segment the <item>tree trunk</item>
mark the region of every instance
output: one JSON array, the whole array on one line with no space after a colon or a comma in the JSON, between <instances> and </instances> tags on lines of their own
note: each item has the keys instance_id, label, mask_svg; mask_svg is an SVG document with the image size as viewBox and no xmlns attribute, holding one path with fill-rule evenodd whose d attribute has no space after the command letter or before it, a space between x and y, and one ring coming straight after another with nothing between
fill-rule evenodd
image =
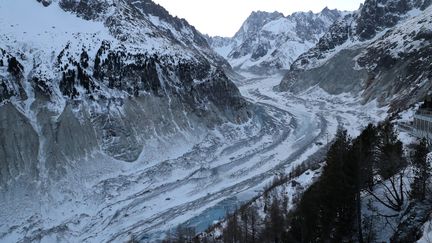
<instances>
[{"instance_id":1,"label":"tree trunk","mask_svg":"<svg viewBox=\"0 0 432 243\"><path fill-rule=\"evenodd\" d=\"M361 206L361 196L359 188L358 189L356 194L357 200L356 199L357 207L357 215L358 233L358 241L359 243L363 243L363 239L362 224Z\"/></svg>"}]
</instances>

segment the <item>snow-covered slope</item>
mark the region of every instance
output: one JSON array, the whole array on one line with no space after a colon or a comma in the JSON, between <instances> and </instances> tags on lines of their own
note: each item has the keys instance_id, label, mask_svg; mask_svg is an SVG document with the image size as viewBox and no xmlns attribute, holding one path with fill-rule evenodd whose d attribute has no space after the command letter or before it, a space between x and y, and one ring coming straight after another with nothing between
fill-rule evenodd
<instances>
[{"instance_id":1,"label":"snow-covered slope","mask_svg":"<svg viewBox=\"0 0 432 243\"><path fill-rule=\"evenodd\" d=\"M298 92L317 85L329 92L335 94L346 92L362 95L366 101L376 99L383 105L391 104L394 109L404 108L412 103L420 101L431 87L431 57L430 53L431 43L430 33L431 25L431 14L430 1L374 0L367 0L358 12L346 16L332 25L327 33L321 38L316 46L300 56L292 65L280 85L280 90Z\"/></svg>"},{"instance_id":2,"label":"snow-covered slope","mask_svg":"<svg viewBox=\"0 0 432 243\"><path fill-rule=\"evenodd\" d=\"M181 179L191 162L185 159L169 163L164 161L182 155L209 137L223 141L226 135L219 132L230 127L239 129L228 134L242 140L240 128L245 128L253 115L252 106L244 100L236 86L228 79L224 71L230 68L229 64L209 47L204 37L184 20L173 17L160 6L149 0L91 0L87 1L71 0L1 0L0 5L0 216L0 242L66 241L77 242L106 241L128 224L107 223L116 229L101 230L93 225L98 220L104 221L105 209L115 201L124 202L126 198L136 196L158 181L166 173L162 184L169 182L169 171L177 169L174 180ZM192 165L200 168L202 160ZM88 215L101 215L90 220ZM86 234L86 228L93 233ZM137 223L138 219L127 222ZM89 225L81 225L85 220Z\"/></svg>"},{"instance_id":3,"label":"snow-covered slope","mask_svg":"<svg viewBox=\"0 0 432 243\"><path fill-rule=\"evenodd\" d=\"M160 6L149 0L136 1L126 0L94 0L86 1L64 0L45 1L27 0L3 0L0 4L0 184L1 203L7 202L6 198L14 199L28 191L44 193L72 170L83 169L78 161L94 164L93 171L103 171L99 160L123 162L150 161L158 156L155 150L171 149L172 153L188 144L192 146L206 135L208 131L226 123L240 124L246 122L252 115L248 104L241 96L237 88L226 76L223 70L229 68L229 64L210 49L204 37L184 20L172 17Z\"/></svg>"},{"instance_id":4,"label":"snow-covered slope","mask_svg":"<svg viewBox=\"0 0 432 243\"><path fill-rule=\"evenodd\" d=\"M330 10L326 8L319 13L315 14L311 12L298 12L285 17L282 13L276 12L271 13L258 11L251 14L246 20L238 32L232 38L212 37L207 37L212 48L222 56L226 58L235 69L251 70L257 72L264 70L268 71L284 69L288 69L290 64L300 55L315 45L319 39L333 22L347 13L336 10Z\"/></svg>"},{"instance_id":5,"label":"snow-covered slope","mask_svg":"<svg viewBox=\"0 0 432 243\"><path fill-rule=\"evenodd\" d=\"M21 146L23 138L16 138L16 142L4 136L5 149L1 151L2 163L2 184L11 182L22 170L46 160L61 167L58 163L67 157L73 160L99 147L114 158L134 162L139 156L150 139L173 136L185 130L193 133L197 129L192 124L197 123L202 127L210 127L228 121L240 123L248 119L246 102L242 99L237 89L227 78L222 70L230 66L209 48L205 39L184 20L172 17L161 7L148 0L142 1L119 0L77 1L64 0L49 2L6 0L0 4L0 88L0 113L4 121L1 128L11 126L7 120L22 119L34 136L36 150L29 151L33 160L40 160L11 171L12 165L18 161L27 164L19 154L24 150L15 148ZM85 135L88 139L71 150L66 139L62 140L59 136L64 135L78 140L81 135L73 130L80 125L86 129ZM43 151L50 148L52 152Z\"/></svg>"}]
</instances>

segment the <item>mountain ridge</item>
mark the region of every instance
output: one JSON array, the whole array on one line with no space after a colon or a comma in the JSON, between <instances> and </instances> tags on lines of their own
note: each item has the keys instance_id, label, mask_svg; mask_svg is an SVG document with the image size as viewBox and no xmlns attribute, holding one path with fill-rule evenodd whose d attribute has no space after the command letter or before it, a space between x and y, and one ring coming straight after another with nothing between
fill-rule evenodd
<instances>
[{"instance_id":1,"label":"mountain ridge","mask_svg":"<svg viewBox=\"0 0 432 243\"><path fill-rule=\"evenodd\" d=\"M423 33L421 29L429 29L430 1L416 1L382 0L376 1L368 0L358 12L347 16L343 19L335 22L323 36L315 47L301 55L293 63L279 86L280 90L285 91L299 92L317 85L332 94L339 94L345 92L349 92L363 96L365 102L375 99L382 105L391 105L393 110L406 108L410 105L420 101L426 95L429 85L417 79L430 77L427 59L419 57L429 53L430 42L427 34L419 38L424 40L421 49L409 48L410 44L409 39L415 41L417 31ZM422 63L413 76L407 68L416 59ZM410 29L403 26L410 22L417 27ZM369 21L372 17L377 20L373 23ZM395 40L406 40L396 44ZM395 49L393 45L398 45L399 50ZM378 44L381 48L375 48ZM414 50L418 54L412 54ZM397 56L391 53L397 52Z\"/></svg>"},{"instance_id":2,"label":"mountain ridge","mask_svg":"<svg viewBox=\"0 0 432 243\"><path fill-rule=\"evenodd\" d=\"M274 12L254 11L245 21L241 27L232 38L220 37L212 37L206 36L211 47L222 56L226 58L235 69L240 70L271 71L288 69L290 64L301 54L309 49L317 42L319 38L335 20L348 13L337 10L331 10L326 7L320 13L304 12L297 12L290 15L286 16L279 12Z\"/></svg>"},{"instance_id":3,"label":"mountain ridge","mask_svg":"<svg viewBox=\"0 0 432 243\"><path fill-rule=\"evenodd\" d=\"M209 48L204 38L185 21L171 16L161 7L148 0L142 1L117 0L91 1L60 0L56 1L32 1L23 5L14 1L4 2L0 8L1 15L0 24L5 26L0 34L0 61L0 112L6 121L17 119L23 120L33 148L37 147L38 157L31 151L32 160L20 159L20 151L28 151L18 145L20 139L6 142L8 136L2 137L2 143L6 144L5 149L0 151L0 157L7 158L2 164L1 185L10 184L21 170L33 170L35 164L46 164L45 169L58 176L64 172L58 168L69 166L58 162L78 159L99 150L116 159L131 162L142 157L146 147L152 147L151 141L167 137L181 137L185 134L205 133L206 127L212 128L224 123L242 124L250 118L252 113L248 104L241 96L236 86L229 79L223 70L231 68L227 63ZM88 142L67 143L68 139L59 139L59 135L70 136L70 141L79 141L80 131L84 132ZM17 10L29 16L38 16L37 19L23 19L13 14ZM11 170L15 163L20 165L17 169ZM6 129L9 124L3 124L1 128ZM144 118L146 123L138 122ZM79 129L79 122L84 129ZM71 133L76 128L77 134Z\"/></svg>"}]
</instances>

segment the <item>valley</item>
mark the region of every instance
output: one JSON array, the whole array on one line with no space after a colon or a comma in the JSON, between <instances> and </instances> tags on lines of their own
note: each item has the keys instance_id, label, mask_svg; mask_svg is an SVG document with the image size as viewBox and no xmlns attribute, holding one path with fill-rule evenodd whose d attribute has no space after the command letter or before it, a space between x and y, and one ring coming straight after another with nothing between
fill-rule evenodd
<instances>
[{"instance_id":1,"label":"valley","mask_svg":"<svg viewBox=\"0 0 432 243\"><path fill-rule=\"evenodd\" d=\"M68 200L51 203L48 195L40 195L40 201L47 203L28 215L21 215L22 221L14 219L14 214L1 214L12 223L2 226L1 240L23 241L35 239L74 239L78 241L123 241L131 238L153 240L162 237L164 232L192 219L200 219L195 227L209 226L223 215L212 213L212 207L217 208L228 200L232 209L254 196L279 173L287 173L295 166L300 164L313 154L325 152L325 144L333 138L338 126L346 127L352 135L357 135L364 124L382 119L386 116L386 108L378 109L373 103L363 106L347 94L335 98L316 88L299 95L277 92L273 90L282 77L277 75L266 77L251 76L237 82L242 95L256 106L256 117L242 126L226 125L211 132L191 149L187 149L170 159L162 159L149 164L138 161L132 165L122 165L120 173L112 172L102 180L87 181L78 187L85 191L78 191L74 188L62 187L58 194L69 190L68 194L80 196L68 208ZM24 235L24 238L12 238Z\"/></svg>"},{"instance_id":2,"label":"valley","mask_svg":"<svg viewBox=\"0 0 432 243\"><path fill-rule=\"evenodd\" d=\"M25 1L5 0L0 7L0 146L0 242L157 242L181 225L202 232L253 198L259 198L273 181L305 164L322 165L328 150L342 127L349 135L343 149L350 147L351 138L357 137L369 123L375 124L388 118L396 124L402 120L408 126L414 112L432 91L431 0L367 0L355 11L331 10L327 7L319 12L298 12L287 15L277 12L253 11L232 38L205 35L182 18L173 15L152 0L39 0ZM413 169L404 156L413 138L403 133L392 136L406 169ZM312 184L321 173L318 169L301 175L300 191ZM297 187L288 183L281 188L290 200L286 213L293 208ZM370 172L377 189L383 181L374 168ZM358 189L358 207L369 207ZM374 154L373 166L379 167L381 157ZM404 212L399 204L397 213L402 221ZM360 223L366 223L366 215L358 214ZM377 141L376 150L382 149L383 139ZM343 164L350 159L342 158L339 162ZM426 218L415 227L423 225Z\"/></svg>"}]
</instances>

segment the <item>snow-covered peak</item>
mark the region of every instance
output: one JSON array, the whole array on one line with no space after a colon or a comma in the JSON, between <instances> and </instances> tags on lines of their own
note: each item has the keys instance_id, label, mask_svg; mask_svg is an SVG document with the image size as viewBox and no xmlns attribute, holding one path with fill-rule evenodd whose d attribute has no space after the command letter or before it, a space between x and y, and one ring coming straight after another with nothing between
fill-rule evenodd
<instances>
[{"instance_id":1,"label":"snow-covered peak","mask_svg":"<svg viewBox=\"0 0 432 243\"><path fill-rule=\"evenodd\" d=\"M314 68L324 63L341 49L345 49L347 46L351 46L369 42L380 37L384 32L398 24L401 20L405 20L418 15L431 3L427 0L411 0L407 1L403 0L366 0L359 10L347 15L343 18L336 21L330 26L328 31L321 37L316 46L312 48L307 52L298 57L290 68L293 69L307 69Z\"/></svg>"},{"instance_id":2,"label":"snow-covered peak","mask_svg":"<svg viewBox=\"0 0 432 243\"><path fill-rule=\"evenodd\" d=\"M52 53L59 53L67 46L73 56L78 57L84 49L93 57L104 40L115 46L121 46L131 53L140 53L155 54L159 56L170 56L177 60L190 60L196 62L208 61L229 70L229 64L210 49L204 37L192 26L184 20L172 16L162 7L149 0L138 1L122 0L91 0L87 1L67 0L41 1L15 0L3 0L0 6L0 24L2 28L0 32L0 47L9 53L19 52L22 58L21 62L26 72L30 71L38 60L53 60ZM33 49L44 50L38 54L36 60L31 60ZM47 69L54 69L51 65L39 63Z\"/></svg>"},{"instance_id":3,"label":"snow-covered peak","mask_svg":"<svg viewBox=\"0 0 432 243\"><path fill-rule=\"evenodd\" d=\"M257 34L257 32L259 32L263 26L270 22L284 17L283 13L275 12L272 13L261 11L254 12L251 13L251 14L245 21L239 30L234 36L233 38L242 41L249 36Z\"/></svg>"},{"instance_id":4,"label":"snow-covered peak","mask_svg":"<svg viewBox=\"0 0 432 243\"><path fill-rule=\"evenodd\" d=\"M79 36L88 35L99 36L109 40L114 39L101 21L87 20L82 18L78 18L75 14L63 11L56 0L51 4L46 4L46 6L35 1L19 0L4 0L0 6L0 23L2 27L0 35L2 39L2 45L9 46L16 48L19 44L33 46L47 50L56 50L64 48L65 44Z\"/></svg>"},{"instance_id":5,"label":"snow-covered peak","mask_svg":"<svg viewBox=\"0 0 432 243\"><path fill-rule=\"evenodd\" d=\"M299 12L286 16L278 12L269 13L260 11L252 13L246 20L233 38L210 38L209 41L211 47L228 60L233 67L237 69L253 70L258 71L273 71L283 69L288 69L289 65L301 54L313 46L332 23L347 13L336 10L325 9L321 13L304 12Z\"/></svg>"}]
</instances>

